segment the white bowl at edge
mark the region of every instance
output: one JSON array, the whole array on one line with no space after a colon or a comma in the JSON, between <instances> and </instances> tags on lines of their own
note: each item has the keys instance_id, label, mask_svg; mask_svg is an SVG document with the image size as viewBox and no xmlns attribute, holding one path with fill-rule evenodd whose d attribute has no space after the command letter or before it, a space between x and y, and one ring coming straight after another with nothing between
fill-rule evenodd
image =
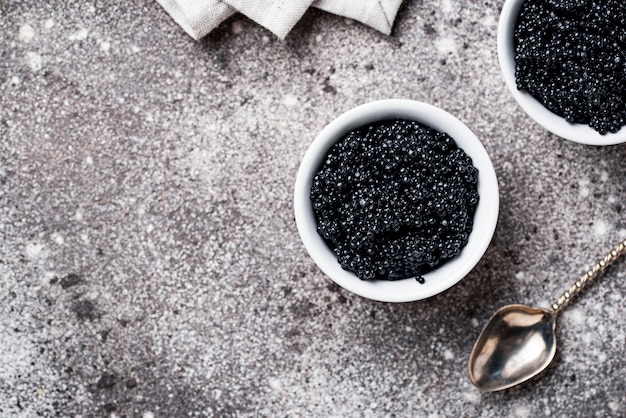
<instances>
[{"instance_id":1,"label":"white bowl at edge","mask_svg":"<svg viewBox=\"0 0 626 418\"><path fill-rule=\"evenodd\" d=\"M587 125L567 122L564 118L550 111L546 108L528 92L517 89L515 73L514 30L517 18L524 0L505 0L501 12L498 25L497 42L498 57L502 73L508 88L519 105L534 121L552 133L562 138L578 143L590 145L612 145L626 142L626 125L617 132L603 135Z\"/></svg>"},{"instance_id":2,"label":"white bowl at edge","mask_svg":"<svg viewBox=\"0 0 626 418\"><path fill-rule=\"evenodd\" d=\"M470 129L459 120L440 108L414 100L390 99L363 104L342 114L325 127L313 141L302 160L295 183L294 200L294 210L297 227L305 248L319 268L338 285L362 297L382 302L408 302L429 298L448 289L460 281L475 267L489 246L496 227L499 210L499 191L495 171L486 150ZM467 244L458 256L448 261L436 269L424 275L425 283L420 285L413 277L397 281L375 280L364 281L340 266L335 255L317 232L316 223L309 194L313 178L332 145L351 130L380 120L401 119L416 121L450 135L455 141L471 158L474 165L479 171L478 182L479 202L475 212L473 229Z\"/></svg>"}]
</instances>

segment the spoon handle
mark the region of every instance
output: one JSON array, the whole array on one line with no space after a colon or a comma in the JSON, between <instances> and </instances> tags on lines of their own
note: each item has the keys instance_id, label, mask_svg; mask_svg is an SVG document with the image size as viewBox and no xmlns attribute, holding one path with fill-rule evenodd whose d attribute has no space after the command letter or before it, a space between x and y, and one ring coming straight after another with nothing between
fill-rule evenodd
<instances>
[{"instance_id":1,"label":"spoon handle","mask_svg":"<svg viewBox=\"0 0 626 418\"><path fill-rule=\"evenodd\" d=\"M616 260L626 251L626 238L616 247L607 254L603 259L598 262L557 299L558 300L551 305L552 311L555 315L563 309L575 295L581 291L587 284L597 278L602 273Z\"/></svg>"}]
</instances>

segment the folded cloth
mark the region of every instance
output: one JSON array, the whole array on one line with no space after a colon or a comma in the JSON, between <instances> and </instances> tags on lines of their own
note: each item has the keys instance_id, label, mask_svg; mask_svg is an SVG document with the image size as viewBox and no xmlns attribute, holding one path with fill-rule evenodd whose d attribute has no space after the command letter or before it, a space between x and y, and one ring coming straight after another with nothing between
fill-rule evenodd
<instances>
[{"instance_id":1,"label":"folded cloth","mask_svg":"<svg viewBox=\"0 0 626 418\"><path fill-rule=\"evenodd\" d=\"M395 17L402 0L293 0L289 1L275 0L156 0L166 10L177 24L194 39L200 39L214 29L222 22L238 11L272 32L279 38L284 39L310 6L335 14L356 20L386 34L390 34Z\"/></svg>"},{"instance_id":2,"label":"folded cloth","mask_svg":"<svg viewBox=\"0 0 626 418\"><path fill-rule=\"evenodd\" d=\"M312 6L328 12L353 19L369 26L387 35L391 33L394 21L402 0L317 0Z\"/></svg>"},{"instance_id":3,"label":"folded cloth","mask_svg":"<svg viewBox=\"0 0 626 418\"><path fill-rule=\"evenodd\" d=\"M217 27L223 21L238 11L220 0L157 0L160 5L166 10L177 24L181 26L184 31L196 40L201 38Z\"/></svg>"},{"instance_id":4,"label":"folded cloth","mask_svg":"<svg viewBox=\"0 0 626 418\"><path fill-rule=\"evenodd\" d=\"M286 36L304 14L314 0L293 0L289 1L279 0L225 0L234 8L257 23L266 28L283 40Z\"/></svg>"}]
</instances>

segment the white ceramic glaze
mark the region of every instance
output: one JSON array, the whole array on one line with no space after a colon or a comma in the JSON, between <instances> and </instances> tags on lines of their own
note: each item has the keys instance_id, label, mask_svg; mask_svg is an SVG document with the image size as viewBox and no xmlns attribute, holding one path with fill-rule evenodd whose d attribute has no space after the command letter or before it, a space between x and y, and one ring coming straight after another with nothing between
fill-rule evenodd
<instances>
[{"instance_id":1,"label":"white ceramic glaze","mask_svg":"<svg viewBox=\"0 0 626 418\"><path fill-rule=\"evenodd\" d=\"M498 24L497 45L499 62L506 84L516 101L525 112L540 125L557 136L574 142L591 145L611 145L626 142L626 126L621 128L618 132L602 135L587 125L570 123L560 116L553 113L546 108L529 93L517 89L515 78L514 29L518 15L524 0L506 0L503 6Z\"/></svg>"},{"instance_id":2,"label":"white ceramic glaze","mask_svg":"<svg viewBox=\"0 0 626 418\"><path fill-rule=\"evenodd\" d=\"M443 110L428 104L411 100L392 99L372 102L357 107L341 115L325 127L311 144L300 165L295 185L294 202L295 217L299 233L306 249L319 268L338 285L360 296L374 300L388 302L409 302L427 298L445 291L465 277L481 259L489 245L496 227L499 209L499 191L495 172L486 150L472 131L459 120ZM467 245L458 256L431 272L424 275L425 283L421 284L412 278L396 281L385 281L381 280L363 281L351 272L342 269L335 256L318 233L309 195L312 179L333 144L351 130L377 121L391 119L414 120L450 135L456 142L472 159L474 166L479 170L478 189L480 199L475 213L474 226Z\"/></svg>"}]
</instances>

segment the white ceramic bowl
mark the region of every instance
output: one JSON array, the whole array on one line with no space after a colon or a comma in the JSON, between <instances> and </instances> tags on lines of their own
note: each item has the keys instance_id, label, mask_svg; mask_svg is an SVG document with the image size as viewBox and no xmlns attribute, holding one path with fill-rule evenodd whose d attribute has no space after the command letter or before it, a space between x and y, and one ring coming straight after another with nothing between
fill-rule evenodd
<instances>
[{"instance_id":1,"label":"white ceramic bowl","mask_svg":"<svg viewBox=\"0 0 626 418\"><path fill-rule=\"evenodd\" d=\"M502 9L498 25L497 44L499 63L507 86L522 109L540 125L557 136L579 143L591 145L611 145L626 142L626 126L621 128L618 132L602 135L587 125L570 123L560 116L553 113L546 108L528 92L517 90L515 75L514 27L524 0L506 0Z\"/></svg>"},{"instance_id":2,"label":"white ceramic bowl","mask_svg":"<svg viewBox=\"0 0 626 418\"><path fill-rule=\"evenodd\" d=\"M388 302L409 302L427 298L444 291L458 282L472 270L484 254L491 240L496 227L499 209L499 193L495 172L487 152L472 131L452 115L434 106L417 101L393 99L371 102L357 107L341 115L324 128L315 139L306 153L299 168L295 185L294 202L295 217L299 233L306 249L321 270L340 286L360 296L374 300ZM350 271L342 269L336 257L316 230L316 223L309 194L313 178L332 145L351 130L380 120L401 119L416 121L448 134L471 157L473 164L479 171L478 184L479 200L474 219L474 225L467 244L458 256L450 260L435 270L423 275L425 283L421 284L412 278L395 281L377 280L363 281Z\"/></svg>"}]
</instances>

